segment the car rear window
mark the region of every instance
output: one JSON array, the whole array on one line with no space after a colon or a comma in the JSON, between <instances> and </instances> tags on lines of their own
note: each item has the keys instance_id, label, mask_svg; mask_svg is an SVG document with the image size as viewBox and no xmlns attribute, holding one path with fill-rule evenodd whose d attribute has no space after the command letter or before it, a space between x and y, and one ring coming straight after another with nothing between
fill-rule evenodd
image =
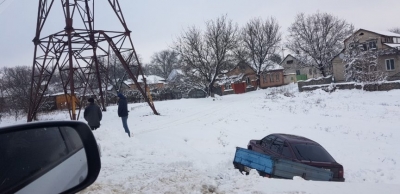
<instances>
[{"instance_id":1,"label":"car rear window","mask_svg":"<svg viewBox=\"0 0 400 194\"><path fill-rule=\"evenodd\" d=\"M294 150L293 150L296 156L299 160L307 160L321 162L335 162L334 158L321 146L320 145L302 144L296 144L292 146L294 146Z\"/></svg>"}]
</instances>

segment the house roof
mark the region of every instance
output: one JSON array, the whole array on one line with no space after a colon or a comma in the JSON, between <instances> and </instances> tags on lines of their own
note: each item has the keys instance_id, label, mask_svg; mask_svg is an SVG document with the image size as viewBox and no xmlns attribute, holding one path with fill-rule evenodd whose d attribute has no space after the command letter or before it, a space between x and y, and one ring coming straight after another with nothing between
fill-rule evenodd
<instances>
[{"instance_id":1,"label":"house roof","mask_svg":"<svg viewBox=\"0 0 400 194\"><path fill-rule=\"evenodd\" d=\"M356 31L350 36L343 41L345 42L355 34L356 34L360 31L362 30L365 31L373 33L380 35L392 37L400 37L400 34L391 32L389 31L372 30L370 30L359 28L361 29L359 29Z\"/></svg>"},{"instance_id":2,"label":"house roof","mask_svg":"<svg viewBox=\"0 0 400 194\"><path fill-rule=\"evenodd\" d=\"M361 29L359 30L363 30L375 33L376 34L378 34L386 36L396 37L400 37L400 34L388 31L372 30Z\"/></svg>"},{"instance_id":3,"label":"house roof","mask_svg":"<svg viewBox=\"0 0 400 194\"><path fill-rule=\"evenodd\" d=\"M358 33L360 31L365 31L380 35L394 37L400 37L400 34L395 33L388 31L371 30L364 29L361 28L359 29L353 33L354 34L350 36L343 41L345 41L352 37L353 35Z\"/></svg>"},{"instance_id":4,"label":"house roof","mask_svg":"<svg viewBox=\"0 0 400 194\"><path fill-rule=\"evenodd\" d=\"M399 49L400 51L400 43L383 43L386 45L392 48Z\"/></svg>"},{"instance_id":5,"label":"house roof","mask_svg":"<svg viewBox=\"0 0 400 194\"><path fill-rule=\"evenodd\" d=\"M293 55L290 54L286 55L286 56L279 64L279 65L283 65L281 64L289 57L291 57L297 60Z\"/></svg>"},{"instance_id":6,"label":"house roof","mask_svg":"<svg viewBox=\"0 0 400 194\"><path fill-rule=\"evenodd\" d=\"M266 68L265 70L267 71L282 70L284 69L282 66L276 63L272 63L274 64L269 64Z\"/></svg>"},{"instance_id":7,"label":"house roof","mask_svg":"<svg viewBox=\"0 0 400 194\"><path fill-rule=\"evenodd\" d=\"M180 69L173 69L169 75L167 79L167 81L170 81L175 79L175 77L177 77L179 75L184 75L182 70Z\"/></svg>"},{"instance_id":8,"label":"house roof","mask_svg":"<svg viewBox=\"0 0 400 194\"><path fill-rule=\"evenodd\" d=\"M224 85L226 83L234 83L238 81L241 81L244 75L246 74L243 73L241 73L237 75L228 76L224 75L220 75L219 79L216 82L217 85Z\"/></svg>"},{"instance_id":9,"label":"house roof","mask_svg":"<svg viewBox=\"0 0 400 194\"><path fill-rule=\"evenodd\" d=\"M146 83L149 84L165 83L165 79L162 78L162 77L154 75L147 75L149 76L144 75L145 79L146 79ZM133 80L129 79L125 81L124 82L124 83L129 85L134 84ZM138 80L138 83L143 83L143 78L140 76Z\"/></svg>"},{"instance_id":10,"label":"house roof","mask_svg":"<svg viewBox=\"0 0 400 194\"><path fill-rule=\"evenodd\" d=\"M239 66L243 66L243 65L248 67L254 71L255 72L257 71L248 63L244 61L240 61L242 62L238 62L237 65L236 65L231 69L225 72L226 73L228 73L232 71L237 67Z\"/></svg>"}]
</instances>

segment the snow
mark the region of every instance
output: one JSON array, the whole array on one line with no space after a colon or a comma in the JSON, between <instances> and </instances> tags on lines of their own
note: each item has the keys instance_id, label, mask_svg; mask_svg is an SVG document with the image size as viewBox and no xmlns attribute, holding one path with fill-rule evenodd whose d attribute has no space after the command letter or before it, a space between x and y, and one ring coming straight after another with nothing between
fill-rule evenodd
<instances>
[{"instance_id":1,"label":"snow","mask_svg":"<svg viewBox=\"0 0 400 194\"><path fill-rule=\"evenodd\" d=\"M173 69L169 75L167 79L169 81L173 80L179 75L183 75L183 71L179 69Z\"/></svg>"},{"instance_id":2,"label":"snow","mask_svg":"<svg viewBox=\"0 0 400 194\"><path fill-rule=\"evenodd\" d=\"M307 82L320 80L325 79L332 77L331 75L324 77L312 78L305 80L300 80L297 82Z\"/></svg>"},{"instance_id":3,"label":"snow","mask_svg":"<svg viewBox=\"0 0 400 194\"><path fill-rule=\"evenodd\" d=\"M283 70L284 68L280 65L276 63L268 63L270 64L265 64L267 65L265 69L267 71L279 70Z\"/></svg>"},{"instance_id":4,"label":"snow","mask_svg":"<svg viewBox=\"0 0 400 194\"><path fill-rule=\"evenodd\" d=\"M400 43L383 43L386 45L392 48L396 48L399 49L400 45Z\"/></svg>"},{"instance_id":5,"label":"snow","mask_svg":"<svg viewBox=\"0 0 400 194\"><path fill-rule=\"evenodd\" d=\"M159 76L153 75L147 75L149 76L144 75L145 79L146 79L146 83L149 84L165 83L165 79ZM134 84L133 80L129 79L125 80L127 81L124 81L125 84L130 85ZM138 76L141 78L137 80L139 84L143 82L143 80L142 76Z\"/></svg>"},{"instance_id":6,"label":"snow","mask_svg":"<svg viewBox=\"0 0 400 194\"><path fill-rule=\"evenodd\" d=\"M320 89L310 92L298 92L296 83L286 86L254 91L243 94L220 96L213 98L187 99L153 102L160 116L153 115L151 109L144 103L129 104L130 115L127 122L134 137L130 138L124 132L121 120L117 115L117 106L111 106L104 112L101 127L93 133L101 146L102 158L102 169L96 182L81 192L94 194L119 193L204 193L298 194L351 194L355 193L370 194L397 194L400 190L400 119L400 90L393 90L386 92L367 92L360 90L339 90L328 94ZM346 182L330 182L306 181L299 177L289 180L260 177L253 169L247 177L234 169L232 163L236 147L246 147L249 140L262 138L271 133L286 133L304 136L320 143L337 161L343 165ZM39 116L42 120L68 119L66 112L55 112L51 114ZM3 117L0 127L25 122L25 118L15 121L13 117ZM278 91L289 91L296 97L286 97ZM274 92L277 95L266 95Z\"/></svg>"},{"instance_id":7,"label":"snow","mask_svg":"<svg viewBox=\"0 0 400 194\"><path fill-rule=\"evenodd\" d=\"M365 29L368 31L376 33L381 35L395 37L400 37L400 34L388 31L379 30L375 30Z\"/></svg>"}]
</instances>

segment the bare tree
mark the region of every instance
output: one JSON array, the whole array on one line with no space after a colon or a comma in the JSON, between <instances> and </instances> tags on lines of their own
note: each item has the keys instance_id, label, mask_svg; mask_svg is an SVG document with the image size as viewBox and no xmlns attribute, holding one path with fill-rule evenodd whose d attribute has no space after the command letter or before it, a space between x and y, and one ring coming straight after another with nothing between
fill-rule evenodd
<instances>
[{"instance_id":1,"label":"bare tree","mask_svg":"<svg viewBox=\"0 0 400 194\"><path fill-rule=\"evenodd\" d=\"M193 26L183 33L176 43L175 50L180 55L182 62L182 69L193 85L203 89L207 89L209 96L212 92L214 83L218 75L222 74L223 72L232 68L235 60L234 50L238 44L238 30L237 25L234 25L231 20L227 19L225 15L214 20L206 21L206 29L205 33Z\"/></svg>"},{"instance_id":2,"label":"bare tree","mask_svg":"<svg viewBox=\"0 0 400 194\"><path fill-rule=\"evenodd\" d=\"M172 70L178 66L179 62L178 54L176 51L172 50L163 50L163 51L155 53L152 57L151 64L147 66L148 70L148 73L151 74L159 76L165 79L167 79Z\"/></svg>"},{"instance_id":3,"label":"bare tree","mask_svg":"<svg viewBox=\"0 0 400 194\"><path fill-rule=\"evenodd\" d=\"M297 59L306 67L313 67L319 70L323 76L331 74L332 68L332 59L339 54L344 47L343 41L353 33L354 27L345 21L327 13L318 13L307 16L303 13L301 13L296 16L295 22L288 28L289 34L288 39L287 48L294 53Z\"/></svg>"},{"instance_id":4,"label":"bare tree","mask_svg":"<svg viewBox=\"0 0 400 194\"><path fill-rule=\"evenodd\" d=\"M241 43L244 49L247 54L247 58L250 62L250 64L256 71L257 76L259 81L260 77L260 74L269 66L276 62L272 60L271 61L271 57L276 55L279 50L278 44L280 43L281 39L281 34L279 31L280 27L278 23L273 17L267 19L264 21L259 18L253 19L247 23L245 27L241 31Z\"/></svg>"},{"instance_id":5,"label":"bare tree","mask_svg":"<svg viewBox=\"0 0 400 194\"><path fill-rule=\"evenodd\" d=\"M345 77L346 81L367 82L374 82L386 80L387 74L378 67L378 58L379 54L376 49L366 49L359 41L355 36L352 36L346 49L344 55L343 60L345 68Z\"/></svg>"},{"instance_id":6,"label":"bare tree","mask_svg":"<svg viewBox=\"0 0 400 194\"><path fill-rule=\"evenodd\" d=\"M10 68L5 67L3 70L2 85L4 90L4 94L7 98L6 99L9 110L15 114L16 119L18 118L21 112L26 113L29 107L30 87L30 76L26 76L31 74L31 69L26 66L19 66Z\"/></svg>"},{"instance_id":7,"label":"bare tree","mask_svg":"<svg viewBox=\"0 0 400 194\"><path fill-rule=\"evenodd\" d=\"M388 31L395 33L400 34L400 28L393 28Z\"/></svg>"}]
</instances>

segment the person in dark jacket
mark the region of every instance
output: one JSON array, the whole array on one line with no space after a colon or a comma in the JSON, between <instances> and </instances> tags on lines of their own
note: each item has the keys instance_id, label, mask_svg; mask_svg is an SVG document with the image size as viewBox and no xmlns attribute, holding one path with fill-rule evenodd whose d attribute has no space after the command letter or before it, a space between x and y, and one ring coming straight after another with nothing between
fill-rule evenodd
<instances>
[{"instance_id":1,"label":"person in dark jacket","mask_svg":"<svg viewBox=\"0 0 400 194\"><path fill-rule=\"evenodd\" d=\"M128 112L127 100L125 96L121 93L118 93L119 100L118 103L118 116L121 117L123 126L125 130L129 137L131 137L130 131L127 124L128 114L129 110Z\"/></svg>"},{"instance_id":2,"label":"person in dark jacket","mask_svg":"<svg viewBox=\"0 0 400 194\"><path fill-rule=\"evenodd\" d=\"M100 122L102 119L102 112L100 108L100 107L95 104L94 105L94 101L93 97L88 99L89 105L85 108L84 113L84 118L88 123L92 130L95 130L100 127Z\"/></svg>"}]
</instances>

